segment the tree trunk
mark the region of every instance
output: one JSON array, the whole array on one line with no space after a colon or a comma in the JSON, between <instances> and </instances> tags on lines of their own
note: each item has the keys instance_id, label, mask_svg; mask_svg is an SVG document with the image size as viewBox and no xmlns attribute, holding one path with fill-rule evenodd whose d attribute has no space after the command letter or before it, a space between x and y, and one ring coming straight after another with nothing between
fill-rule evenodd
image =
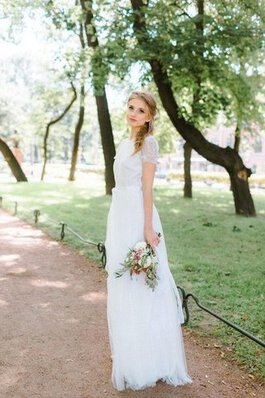
<instances>
[{"instance_id":1,"label":"tree trunk","mask_svg":"<svg viewBox=\"0 0 265 398\"><path fill-rule=\"evenodd\" d=\"M44 139L43 149L44 151L44 162L42 170L41 180L45 179L44 178L46 168L47 160L47 144L49 135L50 127L60 121L66 114L70 109L73 104L77 98L77 95L76 90L72 82L71 81L71 86L74 93L72 100L62 113L61 115L60 115L55 119L51 121L47 124Z\"/></svg>"},{"instance_id":2,"label":"tree trunk","mask_svg":"<svg viewBox=\"0 0 265 398\"><path fill-rule=\"evenodd\" d=\"M241 122L240 124L239 119L237 119L237 122L235 132L234 151L235 150L238 154L239 152L239 150L241 138ZM232 187L231 177L230 179L230 191L233 191L233 185Z\"/></svg>"},{"instance_id":3,"label":"tree trunk","mask_svg":"<svg viewBox=\"0 0 265 398\"><path fill-rule=\"evenodd\" d=\"M249 199L249 191L248 178L251 172L252 171L246 168L237 172L234 170L229 172L231 187L233 194L235 205L236 210L236 214L240 215L251 216L255 216L255 209L253 201L251 195Z\"/></svg>"},{"instance_id":4,"label":"tree trunk","mask_svg":"<svg viewBox=\"0 0 265 398\"><path fill-rule=\"evenodd\" d=\"M88 47L98 52L97 53L96 61L92 59L91 65L93 77L93 81L97 110L99 124L105 165L105 193L110 195L115 184L113 169L113 164L115 153L115 147L110 116L105 88L105 86L102 82L104 81L104 76L97 76L102 66L102 57L96 31L94 24L94 20L92 8L92 1L81 0L81 5L85 18L85 29Z\"/></svg>"},{"instance_id":5,"label":"tree trunk","mask_svg":"<svg viewBox=\"0 0 265 398\"><path fill-rule=\"evenodd\" d=\"M85 106L85 76L86 72L83 67L82 72L82 80L80 90L80 103L78 120L75 128L73 148L72 150L71 165L68 181L74 181L75 179L76 164L77 164L79 146L80 136L84 120ZM80 44L83 51L85 48L85 43L84 39L83 26L81 22L79 25L79 36ZM76 5L78 4L76 0Z\"/></svg>"},{"instance_id":6,"label":"tree trunk","mask_svg":"<svg viewBox=\"0 0 265 398\"><path fill-rule=\"evenodd\" d=\"M162 63L158 60L149 58L148 61L150 64L154 80L156 84L161 101L172 123L181 135L198 153L209 161L219 165L226 169L230 176L238 176L238 173L246 176L246 180L239 178L233 178L232 185L236 213L248 216L255 216L255 209L252 197L249 189L248 178L251 174L251 170L247 169L238 153L229 147L223 148L208 141L196 127L185 120L175 99L169 77ZM134 11L134 27L136 35L138 39L139 45L143 44L142 39L144 33L145 46L148 39L145 24L144 5L143 0L130 0Z\"/></svg>"},{"instance_id":7,"label":"tree trunk","mask_svg":"<svg viewBox=\"0 0 265 398\"><path fill-rule=\"evenodd\" d=\"M239 152L241 137L241 125L239 121L238 121L236 126L235 133L234 149L238 154Z\"/></svg>"},{"instance_id":8,"label":"tree trunk","mask_svg":"<svg viewBox=\"0 0 265 398\"><path fill-rule=\"evenodd\" d=\"M101 134L101 138L103 150L105 165L105 190L106 194L111 195L111 190L115 185L115 181L113 171L113 163L115 155L115 146L113 136L112 129L108 107L107 97L105 91L105 86L104 88L103 95L95 95L96 100L98 117Z\"/></svg>"},{"instance_id":9,"label":"tree trunk","mask_svg":"<svg viewBox=\"0 0 265 398\"><path fill-rule=\"evenodd\" d=\"M184 198L192 198L192 188L191 165L191 160L192 148L188 142L186 141L184 145ZM198 33L199 33L196 42L196 46L197 56L203 59L203 47L201 43L201 36L203 36L204 26L203 20L204 10L204 0L197 0L197 6L198 14L202 18L195 22L195 26ZM197 114L197 107L200 100L201 90L201 82L202 84L201 78L202 72L201 67L195 78L196 83L196 87L194 89L193 94L192 111L193 119L196 120ZM200 61L199 65L203 64Z\"/></svg>"},{"instance_id":10,"label":"tree trunk","mask_svg":"<svg viewBox=\"0 0 265 398\"><path fill-rule=\"evenodd\" d=\"M85 108L85 89L84 84L81 85L80 94L80 102L79 115L77 123L75 128L74 139L72 154L71 161L71 166L68 180L70 181L74 181L75 179L75 175L76 167L78 156L79 143L80 139L80 133L83 125Z\"/></svg>"},{"instance_id":11,"label":"tree trunk","mask_svg":"<svg viewBox=\"0 0 265 398\"><path fill-rule=\"evenodd\" d=\"M185 142L184 147L184 198L192 198L192 187L191 168L191 158L192 148L188 142Z\"/></svg>"},{"instance_id":12,"label":"tree trunk","mask_svg":"<svg viewBox=\"0 0 265 398\"><path fill-rule=\"evenodd\" d=\"M8 164L13 174L17 181L18 182L26 182L28 181L20 165L12 152L12 151L6 143L5 141L0 138L0 150L5 160Z\"/></svg>"}]
</instances>

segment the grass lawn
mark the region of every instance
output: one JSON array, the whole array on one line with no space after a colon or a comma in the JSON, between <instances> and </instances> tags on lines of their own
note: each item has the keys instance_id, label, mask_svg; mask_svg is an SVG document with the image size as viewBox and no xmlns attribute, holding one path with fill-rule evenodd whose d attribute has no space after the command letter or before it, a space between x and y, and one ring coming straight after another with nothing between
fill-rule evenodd
<instances>
[{"instance_id":1,"label":"grass lawn","mask_svg":"<svg viewBox=\"0 0 265 398\"><path fill-rule=\"evenodd\" d=\"M265 253L265 194L253 194L258 216L254 218L246 218L234 215L234 206L231 192L208 188L194 188L194 196L192 200L182 198L182 190L173 186L155 186L155 202L161 218L167 245L170 266L177 283L196 295L201 303L260 338L264 339ZM104 195L104 188L102 184L89 184L85 185L65 183L1 183L0 193L4 198L4 208L13 209L12 199L19 201L19 217L33 220L32 211L37 208L41 210L40 227L54 237L59 238L58 222L64 221L87 239L104 242L107 213L112 199ZM198 333L216 338L226 346L225 355L231 355L248 368L250 372L264 375L264 349L200 310L190 301L190 320L189 327ZM81 251L84 255L98 262L100 255L93 246L87 246L66 232L65 242Z\"/></svg>"}]
</instances>

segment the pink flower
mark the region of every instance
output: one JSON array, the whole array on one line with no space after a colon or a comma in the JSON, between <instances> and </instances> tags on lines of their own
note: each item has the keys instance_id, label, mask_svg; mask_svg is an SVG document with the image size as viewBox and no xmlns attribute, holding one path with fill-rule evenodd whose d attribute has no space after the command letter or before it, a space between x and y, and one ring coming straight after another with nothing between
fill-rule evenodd
<instances>
[{"instance_id":1,"label":"pink flower","mask_svg":"<svg viewBox=\"0 0 265 398\"><path fill-rule=\"evenodd\" d=\"M140 274L141 272L145 273L145 282L147 286L154 290L158 282L159 278L157 274L157 270L158 262L156 257L154 253L153 253L149 244L145 242L138 242L132 250L131 248L126 258L125 264L120 264L124 267L114 272L117 278L122 276L125 272L129 271L132 278L132 274Z\"/></svg>"},{"instance_id":2,"label":"pink flower","mask_svg":"<svg viewBox=\"0 0 265 398\"><path fill-rule=\"evenodd\" d=\"M136 251L135 250L133 258L135 262L137 262L141 259L141 255L142 253L140 249Z\"/></svg>"}]
</instances>

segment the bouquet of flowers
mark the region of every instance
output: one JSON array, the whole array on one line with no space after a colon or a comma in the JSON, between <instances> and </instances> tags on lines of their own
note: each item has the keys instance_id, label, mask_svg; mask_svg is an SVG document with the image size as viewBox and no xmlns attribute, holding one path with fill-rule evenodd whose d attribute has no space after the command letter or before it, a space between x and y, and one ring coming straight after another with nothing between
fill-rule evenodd
<instances>
[{"instance_id":1,"label":"bouquet of flowers","mask_svg":"<svg viewBox=\"0 0 265 398\"><path fill-rule=\"evenodd\" d=\"M131 249L130 249L126 257L121 269L115 272L115 277L121 277L125 272L129 271L131 278L135 274L145 273L145 282L147 286L154 290L158 282L157 270L158 262L157 257L153 251L151 245L145 242L139 242Z\"/></svg>"}]
</instances>

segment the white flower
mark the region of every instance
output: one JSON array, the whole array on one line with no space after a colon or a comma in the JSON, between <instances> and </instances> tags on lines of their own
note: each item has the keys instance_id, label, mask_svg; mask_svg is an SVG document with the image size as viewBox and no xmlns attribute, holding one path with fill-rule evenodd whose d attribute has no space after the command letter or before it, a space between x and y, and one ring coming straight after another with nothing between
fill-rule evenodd
<instances>
[{"instance_id":1,"label":"white flower","mask_svg":"<svg viewBox=\"0 0 265 398\"><path fill-rule=\"evenodd\" d=\"M145 267L147 267L151 265L152 264L152 260L150 256L148 256L146 260Z\"/></svg>"},{"instance_id":2,"label":"white flower","mask_svg":"<svg viewBox=\"0 0 265 398\"><path fill-rule=\"evenodd\" d=\"M135 244L137 245L134 246L134 250L139 250L139 249L143 250L146 249L146 242L141 242L141 241Z\"/></svg>"}]
</instances>

